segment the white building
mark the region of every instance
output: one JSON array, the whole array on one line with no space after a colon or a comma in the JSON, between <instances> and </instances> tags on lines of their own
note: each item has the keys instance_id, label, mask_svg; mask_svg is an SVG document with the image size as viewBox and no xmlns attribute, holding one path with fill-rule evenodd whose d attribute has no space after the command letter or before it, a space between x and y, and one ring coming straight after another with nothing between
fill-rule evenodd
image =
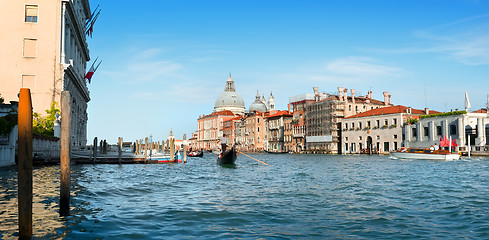
<instances>
[{"instance_id":1,"label":"white building","mask_svg":"<svg viewBox=\"0 0 489 240\"><path fill-rule=\"evenodd\" d=\"M471 151L488 151L489 143L487 137L489 133L489 115L486 110L480 110L470 113L466 113L465 111L451 112L440 114L435 114L422 118L415 124L405 126L404 131L406 137L404 143L406 147L428 147L436 143L439 144L441 138L446 136L448 138L455 139L455 143L457 144L456 151L468 151L467 146L471 145Z\"/></svg>"},{"instance_id":2,"label":"white building","mask_svg":"<svg viewBox=\"0 0 489 240\"><path fill-rule=\"evenodd\" d=\"M399 105L375 109L344 118L342 122L342 152L346 154L373 153L378 153L383 154L401 147L403 139L403 126L407 124L409 119L417 119L420 115L424 115L429 110L419 110Z\"/></svg>"}]
</instances>

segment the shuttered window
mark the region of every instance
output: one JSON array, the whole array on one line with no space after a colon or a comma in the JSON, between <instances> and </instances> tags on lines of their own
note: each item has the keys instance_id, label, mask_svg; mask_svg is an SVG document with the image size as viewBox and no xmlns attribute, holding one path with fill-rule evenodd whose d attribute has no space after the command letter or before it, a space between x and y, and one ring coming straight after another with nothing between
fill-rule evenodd
<instances>
[{"instance_id":1,"label":"shuttered window","mask_svg":"<svg viewBox=\"0 0 489 240\"><path fill-rule=\"evenodd\" d=\"M37 23L38 19L38 6L36 5L26 5L25 8L25 22L30 22Z\"/></svg>"}]
</instances>

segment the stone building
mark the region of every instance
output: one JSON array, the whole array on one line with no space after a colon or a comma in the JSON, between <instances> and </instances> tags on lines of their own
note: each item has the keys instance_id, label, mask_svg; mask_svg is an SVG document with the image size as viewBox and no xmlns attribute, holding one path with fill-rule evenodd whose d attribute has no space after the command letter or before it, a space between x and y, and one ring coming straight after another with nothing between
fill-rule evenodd
<instances>
[{"instance_id":1,"label":"stone building","mask_svg":"<svg viewBox=\"0 0 489 240\"><path fill-rule=\"evenodd\" d=\"M245 111L245 106L243 98L237 93L235 88L234 81L230 74L228 79L227 79L225 87L224 92L219 95L215 102L214 112L224 111L229 110L235 114L244 115Z\"/></svg>"},{"instance_id":2,"label":"stone building","mask_svg":"<svg viewBox=\"0 0 489 240\"><path fill-rule=\"evenodd\" d=\"M314 87L314 102L309 103L306 107L305 112L305 133L306 151L314 153L331 153L342 154L341 141L341 121L346 117L363 112L374 109L392 106L390 99L390 95L384 91L384 101L375 100L371 91L365 96L355 96L355 90L351 89L351 96L347 96L347 89L342 87L338 87L338 94L319 93L318 87Z\"/></svg>"},{"instance_id":3,"label":"stone building","mask_svg":"<svg viewBox=\"0 0 489 240\"><path fill-rule=\"evenodd\" d=\"M420 118L415 124L407 125L404 128L404 136L405 134L404 145L407 147L421 147L426 148L436 143L439 144L441 138L454 139L457 145L455 151L467 152L469 145L472 152L483 152L487 153L489 150L489 142L487 138L489 134L489 114L482 109L477 111L468 113L465 111L451 112L439 114L435 114Z\"/></svg>"},{"instance_id":4,"label":"stone building","mask_svg":"<svg viewBox=\"0 0 489 240\"><path fill-rule=\"evenodd\" d=\"M215 102L214 113L199 116L198 121L196 146L200 149L210 150L220 148L217 141L224 135L224 122L239 116L244 116L245 112L245 105L243 99L236 91L233 80L230 73L230 75L226 82L224 92L219 95ZM234 139L229 139L227 140L234 141Z\"/></svg>"},{"instance_id":5,"label":"stone building","mask_svg":"<svg viewBox=\"0 0 489 240\"><path fill-rule=\"evenodd\" d=\"M278 111L277 113L270 115L266 117L267 121L268 148L267 149L268 152L286 152L285 145L285 138L284 140L285 132L285 122L291 121L293 115L288 111Z\"/></svg>"},{"instance_id":6,"label":"stone building","mask_svg":"<svg viewBox=\"0 0 489 240\"><path fill-rule=\"evenodd\" d=\"M291 109L293 113L293 117L291 121L292 125L292 137L293 145L292 143L293 148L291 151L299 153L306 150L306 146L305 137L306 132L305 115L307 106L311 104L315 101L314 98L314 94L310 93L307 93L295 96L289 98L289 112Z\"/></svg>"},{"instance_id":7,"label":"stone building","mask_svg":"<svg viewBox=\"0 0 489 240\"><path fill-rule=\"evenodd\" d=\"M86 65L90 58L85 31L85 22L91 16L89 0L37 0L35 1L0 1L0 14L3 18L0 22L0 27L5 34L0 34L0 50L1 54L0 61L0 70L3 80L0 92L6 101L18 101L18 94L21 88L30 88L32 96L33 110L44 115L50 107L52 102L60 102L60 91L70 91L72 96L72 145L77 146L85 146L87 141L87 104L90 100L90 96L85 79Z\"/></svg>"},{"instance_id":8,"label":"stone building","mask_svg":"<svg viewBox=\"0 0 489 240\"><path fill-rule=\"evenodd\" d=\"M296 152L296 148L293 139L293 128L292 119L294 118L285 118L284 121L284 151L289 152Z\"/></svg>"},{"instance_id":9,"label":"stone building","mask_svg":"<svg viewBox=\"0 0 489 240\"><path fill-rule=\"evenodd\" d=\"M429 113L427 109L423 110L414 109L404 106L399 105L397 106L391 106L382 108L378 108L344 118L341 123L342 127L342 148L341 152L345 154L357 154L361 153L368 154L382 154L399 148L403 146L403 126L408 123L408 119L417 119L422 115Z\"/></svg>"}]
</instances>

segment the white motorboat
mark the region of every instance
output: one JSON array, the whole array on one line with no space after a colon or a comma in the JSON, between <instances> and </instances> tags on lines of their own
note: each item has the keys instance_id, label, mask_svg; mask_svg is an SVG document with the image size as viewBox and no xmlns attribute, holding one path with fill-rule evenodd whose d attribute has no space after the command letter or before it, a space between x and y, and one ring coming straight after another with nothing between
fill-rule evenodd
<instances>
[{"instance_id":1,"label":"white motorboat","mask_svg":"<svg viewBox=\"0 0 489 240\"><path fill-rule=\"evenodd\" d=\"M396 158L405 159L409 159L432 160L442 160L449 161L458 160L461 156L457 153L451 153L447 150L434 150L414 148L403 148L403 149L396 151L391 152L391 155Z\"/></svg>"}]
</instances>

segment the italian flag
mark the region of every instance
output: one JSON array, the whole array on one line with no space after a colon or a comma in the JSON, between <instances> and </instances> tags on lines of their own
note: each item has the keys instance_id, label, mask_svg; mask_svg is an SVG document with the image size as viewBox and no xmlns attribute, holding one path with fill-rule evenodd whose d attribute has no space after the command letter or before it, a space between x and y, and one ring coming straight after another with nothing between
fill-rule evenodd
<instances>
[{"instance_id":1,"label":"italian flag","mask_svg":"<svg viewBox=\"0 0 489 240\"><path fill-rule=\"evenodd\" d=\"M95 63L96 62L98 58L93 62L93 63L89 70L86 74L84 78L88 80L89 82L90 83L91 83L91 79L95 72L98 68L100 65L102 61L100 61L96 67L94 67Z\"/></svg>"}]
</instances>

